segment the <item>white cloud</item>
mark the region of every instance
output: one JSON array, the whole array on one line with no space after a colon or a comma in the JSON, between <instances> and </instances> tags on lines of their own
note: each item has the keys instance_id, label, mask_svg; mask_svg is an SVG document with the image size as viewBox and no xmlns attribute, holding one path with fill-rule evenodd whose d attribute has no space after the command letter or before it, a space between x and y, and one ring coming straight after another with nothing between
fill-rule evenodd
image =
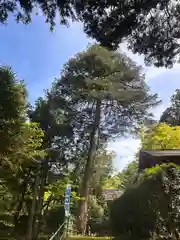
<instances>
[{"instance_id":1,"label":"white cloud","mask_svg":"<svg viewBox=\"0 0 180 240\"><path fill-rule=\"evenodd\" d=\"M138 150L140 145L140 141L138 139L128 138L126 139L117 139L116 141L112 142L110 142L108 146L108 150L116 152L116 157L114 160L114 165L115 167L118 171L123 169L128 163L134 159L135 155L136 154Z\"/></svg>"},{"instance_id":2,"label":"white cloud","mask_svg":"<svg viewBox=\"0 0 180 240\"><path fill-rule=\"evenodd\" d=\"M146 80L148 81L153 78L164 73L168 73L168 72L172 71L172 69L168 69L163 67L159 68L153 67L154 66L149 67L145 66L144 62L144 58L143 55L137 54L133 54L132 51L128 50L126 42L119 45L121 46L120 47L121 51L125 53L126 55L132 59L138 64L142 66L146 75ZM173 71L179 71L180 69L180 64L175 64L173 67Z\"/></svg>"}]
</instances>

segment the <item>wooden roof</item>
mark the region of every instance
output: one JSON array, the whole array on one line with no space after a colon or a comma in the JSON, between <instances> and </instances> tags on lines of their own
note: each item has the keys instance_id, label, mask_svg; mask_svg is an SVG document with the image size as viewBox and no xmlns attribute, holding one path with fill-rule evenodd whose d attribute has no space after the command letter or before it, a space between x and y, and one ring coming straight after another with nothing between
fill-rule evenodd
<instances>
[{"instance_id":1,"label":"wooden roof","mask_svg":"<svg viewBox=\"0 0 180 240\"><path fill-rule=\"evenodd\" d=\"M140 151L140 153L146 154L152 156L180 156L180 150L176 150L176 149L174 150L152 150Z\"/></svg>"},{"instance_id":2,"label":"wooden roof","mask_svg":"<svg viewBox=\"0 0 180 240\"><path fill-rule=\"evenodd\" d=\"M103 195L106 201L111 201L115 199L120 197L121 196L123 192L121 190L115 189L105 189L107 190L103 190Z\"/></svg>"},{"instance_id":3,"label":"wooden roof","mask_svg":"<svg viewBox=\"0 0 180 240\"><path fill-rule=\"evenodd\" d=\"M146 168L152 167L153 166L157 164L161 164L165 162L173 162L180 165L180 151L179 149L177 150L141 150L139 154L139 170L143 170Z\"/></svg>"}]
</instances>

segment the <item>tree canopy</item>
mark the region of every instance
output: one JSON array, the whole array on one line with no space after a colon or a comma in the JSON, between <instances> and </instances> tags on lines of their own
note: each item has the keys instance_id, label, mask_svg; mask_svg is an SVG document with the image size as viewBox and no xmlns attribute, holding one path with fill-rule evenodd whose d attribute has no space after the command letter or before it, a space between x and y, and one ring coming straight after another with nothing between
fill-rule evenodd
<instances>
[{"instance_id":1,"label":"tree canopy","mask_svg":"<svg viewBox=\"0 0 180 240\"><path fill-rule=\"evenodd\" d=\"M145 131L144 134L141 135L141 146L143 150L164 150L175 149L179 149L180 143L180 127L178 126L170 126L166 124L160 124L156 125L148 131Z\"/></svg>"},{"instance_id":2,"label":"tree canopy","mask_svg":"<svg viewBox=\"0 0 180 240\"><path fill-rule=\"evenodd\" d=\"M30 1L26 0L22 1L18 0L18 1L9 0L0 2L0 22L5 23L10 13L12 13L18 21L22 21L26 23L31 22L31 16L37 9L37 12L41 10L45 16L47 22L53 27L56 22L56 12L59 15L61 24L67 24L70 19L83 22L84 26L84 30L87 35L95 39L104 46L113 49L117 49L120 43L125 40L128 44L128 47L135 53L145 54L145 62L160 67L171 67L174 63L178 61L179 48L180 28L179 22L180 4L178 0L158 0L150 1L146 0L132 1L93 0L95 1L88 0L84 1L64 0L57 1L43 0Z\"/></svg>"},{"instance_id":3,"label":"tree canopy","mask_svg":"<svg viewBox=\"0 0 180 240\"><path fill-rule=\"evenodd\" d=\"M180 30L179 22L178 18L180 9L180 5L178 1L167 0L163 1L159 0L150 1L146 0L132 1L96 1L96 3L89 1L88 6L83 14L83 19L86 33L90 36L94 38L104 46L111 48L117 49L120 43L124 40L126 40L130 49L135 53L145 54L145 62L148 64L153 64L158 67L164 66L166 67L170 67L178 60L179 48L179 44L178 42Z\"/></svg>"},{"instance_id":4,"label":"tree canopy","mask_svg":"<svg viewBox=\"0 0 180 240\"><path fill-rule=\"evenodd\" d=\"M16 76L10 68L1 66L0 69L0 107L1 111L0 120L1 130L0 139L1 143L0 154L0 158L1 162L0 167L0 173L1 177L0 182L0 226L2 237L7 238L7 236L18 235L18 237L25 235L26 227L20 230L19 225L25 224L29 221L26 216L27 212L29 212L32 193L32 186L34 182L34 177L36 173L37 161L42 159L45 155L44 151L41 148L44 135L42 131L37 123L31 123L27 121L27 108L26 89L24 84L16 78ZM23 214L23 221L21 217Z\"/></svg>"},{"instance_id":5,"label":"tree canopy","mask_svg":"<svg viewBox=\"0 0 180 240\"><path fill-rule=\"evenodd\" d=\"M4 66L0 66L0 97L1 95L0 102L0 142L1 140L0 149L0 160L1 162L6 159L4 157L16 150L17 147L22 144L17 140L23 123L25 119L26 101L26 91L23 82L18 81L16 77L10 67Z\"/></svg>"}]
</instances>

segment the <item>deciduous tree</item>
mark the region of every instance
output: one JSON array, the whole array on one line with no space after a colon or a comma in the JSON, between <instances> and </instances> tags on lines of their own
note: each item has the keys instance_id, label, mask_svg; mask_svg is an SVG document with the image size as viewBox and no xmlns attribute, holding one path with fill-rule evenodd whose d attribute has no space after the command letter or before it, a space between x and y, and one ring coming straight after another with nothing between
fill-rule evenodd
<instances>
[{"instance_id":1,"label":"deciduous tree","mask_svg":"<svg viewBox=\"0 0 180 240\"><path fill-rule=\"evenodd\" d=\"M175 149L179 149L180 145L180 127L178 126L170 126L166 124L159 124L157 125L156 125L148 131L145 131L143 135L141 135L141 143L142 149L147 150L164 150Z\"/></svg>"},{"instance_id":2,"label":"deciduous tree","mask_svg":"<svg viewBox=\"0 0 180 240\"><path fill-rule=\"evenodd\" d=\"M34 217L30 214L28 215L31 204L31 198L37 198L34 196L32 191L36 174L37 174L37 164L36 159L42 159L44 155L44 151L38 150L41 146L43 139L43 133L36 123L24 123L19 134L21 137L21 148L16 149L11 155L8 155L8 163L1 165L0 169L0 173L1 177L0 183L2 187L2 191L5 191L3 195L1 195L0 204L1 213L0 216L2 222L5 221L4 225L2 225L2 229L8 226L6 233L13 234L19 238L21 236L25 237L26 232L27 228L24 226L23 232L19 226L24 220L24 224L28 222L27 215L30 218ZM13 169L11 164L9 162L13 163Z\"/></svg>"}]
</instances>

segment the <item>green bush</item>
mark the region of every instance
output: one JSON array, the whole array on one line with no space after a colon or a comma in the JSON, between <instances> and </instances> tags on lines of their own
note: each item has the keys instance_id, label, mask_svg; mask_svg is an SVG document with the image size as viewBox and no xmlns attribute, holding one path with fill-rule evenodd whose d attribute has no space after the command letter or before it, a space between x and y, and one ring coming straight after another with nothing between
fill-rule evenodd
<instances>
[{"instance_id":1,"label":"green bush","mask_svg":"<svg viewBox=\"0 0 180 240\"><path fill-rule=\"evenodd\" d=\"M172 164L155 167L146 171L140 178L137 184L131 188L126 190L124 194L118 199L114 201L111 207L110 216L112 231L114 237L118 240L161 240L159 239L168 240L173 240L180 239L180 172L179 168Z\"/></svg>"}]
</instances>

